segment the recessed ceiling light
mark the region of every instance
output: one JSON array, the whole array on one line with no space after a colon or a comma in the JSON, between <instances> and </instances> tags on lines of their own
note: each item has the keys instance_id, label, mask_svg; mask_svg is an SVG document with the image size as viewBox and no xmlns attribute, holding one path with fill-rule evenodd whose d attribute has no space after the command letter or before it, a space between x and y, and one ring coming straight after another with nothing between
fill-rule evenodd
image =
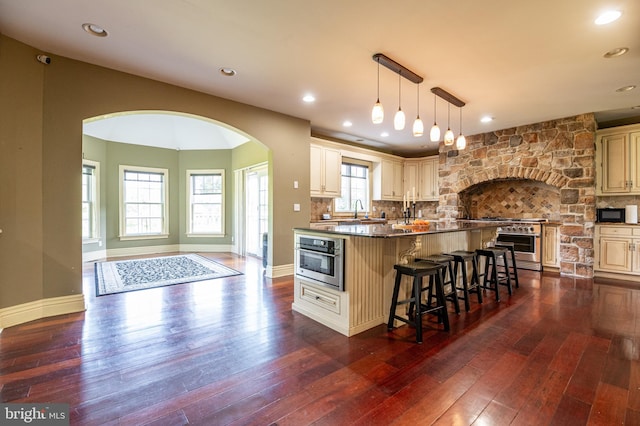
<instances>
[{"instance_id":1,"label":"recessed ceiling light","mask_svg":"<svg viewBox=\"0 0 640 426\"><path fill-rule=\"evenodd\" d=\"M483 123L488 123L494 120L494 117L488 116L484 116L479 120Z\"/></svg>"},{"instance_id":2,"label":"recessed ceiling light","mask_svg":"<svg viewBox=\"0 0 640 426\"><path fill-rule=\"evenodd\" d=\"M316 101L314 100L316 100L314 96L310 94L308 94L303 97L303 101L306 103L311 103Z\"/></svg>"},{"instance_id":3,"label":"recessed ceiling light","mask_svg":"<svg viewBox=\"0 0 640 426\"><path fill-rule=\"evenodd\" d=\"M354 124L351 121L347 120L346 120L341 124L345 127L350 127Z\"/></svg>"},{"instance_id":4,"label":"recessed ceiling light","mask_svg":"<svg viewBox=\"0 0 640 426\"><path fill-rule=\"evenodd\" d=\"M388 137L389 135L389 133L387 132L383 132L379 135L382 137Z\"/></svg>"},{"instance_id":5,"label":"recessed ceiling light","mask_svg":"<svg viewBox=\"0 0 640 426\"><path fill-rule=\"evenodd\" d=\"M605 58L611 58L621 56L628 52L630 48L624 47L619 47L621 48L616 48L611 50L607 52L602 56Z\"/></svg>"},{"instance_id":6,"label":"recessed ceiling light","mask_svg":"<svg viewBox=\"0 0 640 426\"><path fill-rule=\"evenodd\" d=\"M608 10L610 11L606 11L598 16L595 21L594 21L596 25L604 25L612 22L620 18L621 14L622 14L620 11L616 10Z\"/></svg>"},{"instance_id":7,"label":"recessed ceiling light","mask_svg":"<svg viewBox=\"0 0 640 426\"><path fill-rule=\"evenodd\" d=\"M229 77L235 76L237 74L235 70L234 69L222 67L219 70L222 75Z\"/></svg>"},{"instance_id":8,"label":"recessed ceiling light","mask_svg":"<svg viewBox=\"0 0 640 426\"><path fill-rule=\"evenodd\" d=\"M83 23L82 26L83 30L88 33L95 36L100 37L106 37L108 34L106 30L99 26L95 24L89 23Z\"/></svg>"},{"instance_id":9,"label":"recessed ceiling light","mask_svg":"<svg viewBox=\"0 0 640 426\"><path fill-rule=\"evenodd\" d=\"M636 88L636 86L634 85L630 85L622 87L621 87L617 89L616 88L616 92L623 92L630 91Z\"/></svg>"}]
</instances>

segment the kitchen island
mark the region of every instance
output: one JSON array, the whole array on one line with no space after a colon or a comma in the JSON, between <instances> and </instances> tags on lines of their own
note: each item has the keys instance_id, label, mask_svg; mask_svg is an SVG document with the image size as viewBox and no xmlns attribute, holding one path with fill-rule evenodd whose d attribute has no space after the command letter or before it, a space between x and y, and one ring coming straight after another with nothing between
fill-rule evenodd
<instances>
[{"instance_id":1,"label":"kitchen island","mask_svg":"<svg viewBox=\"0 0 640 426\"><path fill-rule=\"evenodd\" d=\"M301 235L337 238L344 240L344 292L320 284L316 281L295 275L294 279L295 287L293 310L313 319L347 336L351 336L387 322L395 277L394 265L429 255L458 250L476 250L495 238L497 227L496 223L477 223L461 222L446 224L431 222L429 226L411 227L390 224L380 225L350 225L328 226L321 228L294 228L296 239ZM405 284L406 292L410 287L408 280Z\"/></svg>"}]
</instances>

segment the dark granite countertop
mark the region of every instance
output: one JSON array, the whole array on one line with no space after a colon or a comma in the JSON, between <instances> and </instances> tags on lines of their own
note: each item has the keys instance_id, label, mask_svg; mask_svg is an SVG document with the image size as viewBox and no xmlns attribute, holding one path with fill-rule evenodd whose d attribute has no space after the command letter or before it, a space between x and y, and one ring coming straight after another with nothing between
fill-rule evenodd
<instances>
[{"instance_id":1,"label":"dark granite countertop","mask_svg":"<svg viewBox=\"0 0 640 426\"><path fill-rule=\"evenodd\" d=\"M321 227L311 228L293 228L297 231L303 231L341 235L380 238L390 238L432 234L463 231L477 230L487 228L494 228L500 225L498 223L486 222L458 222L450 224L446 224L435 222L430 222L428 229L421 227L415 230L409 229L398 229L394 228L393 224L375 225L329 225Z\"/></svg>"}]
</instances>

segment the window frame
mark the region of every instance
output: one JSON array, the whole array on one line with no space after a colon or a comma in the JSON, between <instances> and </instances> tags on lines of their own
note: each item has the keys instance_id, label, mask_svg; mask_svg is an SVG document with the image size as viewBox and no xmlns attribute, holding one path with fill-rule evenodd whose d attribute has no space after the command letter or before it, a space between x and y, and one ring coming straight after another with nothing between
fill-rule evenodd
<instances>
[{"instance_id":1,"label":"window frame","mask_svg":"<svg viewBox=\"0 0 640 426\"><path fill-rule=\"evenodd\" d=\"M128 165L119 165L119 240L134 240L151 239L168 238L169 234L169 170L164 168L158 168ZM162 229L160 233L137 234L126 234L126 212L124 176L126 172L157 174L163 175L162 198Z\"/></svg>"},{"instance_id":2,"label":"window frame","mask_svg":"<svg viewBox=\"0 0 640 426\"><path fill-rule=\"evenodd\" d=\"M185 199L186 205L186 219L185 223L186 235L188 237L225 237L225 184L226 182L224 169L188 169L186 172L186 195ZM221 185L221 203L220 232L206 232L208 233L193 232L192 227L192 209L193 205L192 198L192 175L220 175L222 180Z\"/></svg>"},{"instance_id":3,"label":"window frame","mask_svg":"<svg viewBox=\"0 0 640 426\"><path fill-rule=\"evenodd\" d=\"M85 159L82 160L83 175L84 177L84 168L89 167L94 169L92 184L92 189L93 200L92 202L93 206L92 213L92 229L91 236L86 238L82 235L82 243L87 244L99 242L101 237L100 228L101 230L100 221L100 163L96 161ZM85 203L83 199L81 203ZM83 186L84 182L82 182Z\"/></svg>"},{"instance_id":4,"label":"window frame","mask_svg":"<svg viewBox=\"0 0 640 426\"><path fill-rule=\"evenodd\" d=\"M363 210L358 210L358 212L371 212L372 192L372 174L373 166L371 162L354 158L347 157L343 157L340 166L340 174L342 180L342 166L345 164L359 166L363 167L367 169L367 198L366 203L363 199ZM342 216L346 217L355 213L355 209L351 205L349 210L337 210L337 203L334 201L333 211L335 216ZM342 199L339 197L334 200Z\"/></svg>"}]
</instances>

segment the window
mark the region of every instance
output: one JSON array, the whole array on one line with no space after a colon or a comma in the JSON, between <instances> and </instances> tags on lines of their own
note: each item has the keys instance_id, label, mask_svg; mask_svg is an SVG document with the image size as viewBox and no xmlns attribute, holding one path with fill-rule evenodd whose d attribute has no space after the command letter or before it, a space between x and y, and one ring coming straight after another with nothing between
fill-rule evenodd
<instances>
[{"instance_id":1,"label":"window","mask_svg":"<svg viewBox=\"0 0 640 426\"><path fill-rule=\"evenodd\" d=\"M168 213L167 209L168 191L168 170L142 167L120 166L121 197L120 238L133 238L166 237L168 233Z\"/></svg>"},{"instance_id":2,"label":"window","mask_svg":"<svg viewBox=\"0 0 640 426\"><path fill-rule=\"evenodd\" d=\"M94 242L99 239L99 195L98 191L99 187L99 163L88 160L83 160L82 175L82 234L83 242L87 243Z\"/></svg>"},{"instance_id":3,"label":"window","mask_svg":"<svg viewBox=\"0 0 640 426\"><path fill-rule=\"evenodd\" d=\"M224 170L187 170L187 212L187 234L193 236L197 236L224 235Z\"/></svg>"},{"instance_id":4,"label":"window","mask_svg":"<svg viewBox=\"0 0 640 426\"><path fill-rule=\"evenodd\" d=\"M335 212L355 212L355 203L359 200L362 204L362 208L358 202L358 211L368 211L369 207L370 188L369 173L369 167L367 163L354 160L345 159L342 164L341 169L341 197L335 200Z\"/></svg>"}]
</instances>

